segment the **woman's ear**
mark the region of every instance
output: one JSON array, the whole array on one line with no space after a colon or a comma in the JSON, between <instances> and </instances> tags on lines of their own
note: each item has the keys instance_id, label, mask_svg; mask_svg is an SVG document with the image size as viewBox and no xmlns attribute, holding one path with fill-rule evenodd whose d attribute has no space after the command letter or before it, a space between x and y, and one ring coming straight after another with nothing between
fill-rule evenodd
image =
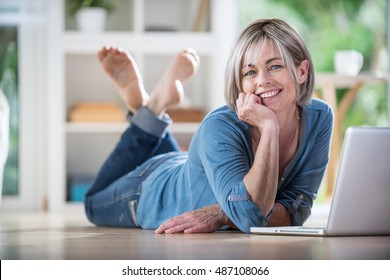
<instances>
[{"instance_id":1,"label":"woman's ear","mask_svg":"<svg viewBox=\"0 0 390 280\"><path fill-rule=\"evenodd\" d=\"M297 68L297 75L299 84L303 84L306 81L309 70L309 64L308 60L303 60Z\"/></svg>"}]
</instances>

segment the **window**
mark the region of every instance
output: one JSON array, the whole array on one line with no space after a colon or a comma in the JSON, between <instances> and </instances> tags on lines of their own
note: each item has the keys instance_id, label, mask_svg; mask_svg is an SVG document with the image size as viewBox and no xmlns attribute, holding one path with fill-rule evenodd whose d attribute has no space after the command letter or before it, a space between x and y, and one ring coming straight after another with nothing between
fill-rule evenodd
<instances>
[{"instance_id":1,"label":"window","mask_svg":"<svg viewBox=\"0 0 390 280\"><path fill-rule=\"evenodd\" d=\"M0 2L0 85L7 98L10 109L10 143L9 152L4 174L3 187L3 194L1 200L1 209L40 209L44 208L45 184L45 125L46 119L45 60L47 51L45 33L46 7L54 1L42 0L29 1L25 0L5 0Z\"/></svg>"},{"instance_id":2,"label":"window","mask_svg":"<svg viewBox=\"0 0 390 280\"><path fill-rule=\"evenodd\" d=\"M3 180L3 195L17 195L19 188L19 126L19 114L18 77L18 57L17 26L0 26L0 38L2 38L0 42L0 87L4 93L8 101L10 108L10 126L9 149L8 158L5 166Z\"/></svg>"}]
</instances>

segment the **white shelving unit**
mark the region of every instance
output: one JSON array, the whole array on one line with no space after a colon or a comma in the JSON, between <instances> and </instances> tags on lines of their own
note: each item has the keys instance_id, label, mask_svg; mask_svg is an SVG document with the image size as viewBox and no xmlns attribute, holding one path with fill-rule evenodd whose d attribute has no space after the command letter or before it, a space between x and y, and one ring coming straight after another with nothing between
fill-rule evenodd
<instances>
[{"instance_id":1,"label":"white shelving unit","mask_svg":"<svg viewBox=\"0 0 390 280\"><path fill-rule=\"evenodd\" d=\"M112 1L117 9L108 17L106 32L95 34L82 33L76 30L74 19L65 14L65 0L49 1L49 28L47 58L48 79L47 83L48 93L48 178L48 210L59 210L75 208L80 209L82 204L68 201L67 190L70 176L82 174L95 174L115 144L126 127L126 123L76 123L67 121L70 108L78 101L111 101L123 106L110 80L104 73L96 57L96 52L103 46L108 44L118 46L128 50L134 57L140 69L147 90L150 91L169 64L174 54L183 49L190 47L196 49L201 58L201 66L196 76L184 86L187 98L186 102L189 106L203 109L204 113L224 104L223 93L223 79L227 57L234 37L237 32L237 5L235 0L209 0L207 22L201 31L193 31L196 15L202 0L120 0ZM182 145L187 145L199 123L177 123L172 126L172 131Z\"/></svg>"}]
</instances>

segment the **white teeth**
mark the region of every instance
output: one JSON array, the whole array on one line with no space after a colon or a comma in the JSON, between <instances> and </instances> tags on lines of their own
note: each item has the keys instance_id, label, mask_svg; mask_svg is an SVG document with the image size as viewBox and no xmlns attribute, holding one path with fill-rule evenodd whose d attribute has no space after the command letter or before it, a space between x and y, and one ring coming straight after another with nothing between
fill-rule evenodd
<instances>
[{"instance_id":1,"label":"white teeth","mask_svg":"<svg viewBox=\"0 0 390 280\"><path fill-rule=\"evenodd\" d=\"M262 98L268 98L276 95L280 92L277 90L275 91L273 91L265 93L259 95L261 99Z\"/></svg>"}]
</instances>

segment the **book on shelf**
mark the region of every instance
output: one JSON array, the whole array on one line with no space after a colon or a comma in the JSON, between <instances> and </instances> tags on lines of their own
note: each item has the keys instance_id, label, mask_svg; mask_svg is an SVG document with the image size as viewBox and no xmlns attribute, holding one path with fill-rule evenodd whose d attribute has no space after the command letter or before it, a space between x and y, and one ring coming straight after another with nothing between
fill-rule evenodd
<instances>
[{"instance_id":1,"label":"book on shelf","mask_svg":"<svg viewBox=\"0 0 390 280\"><path fill-rule=\"evenodd\" d=\"M68 118L70 122L125 122L125 114L117 104L113 102L77 102L72 108L69 113L69 118Z\"/></svg>"},{"instance_id":2,"label":"book on shelf","mask_svg":"<svg viewBox=\"0 0 390 280\"><path fill-rule=\"evenodd\" d=\"M167 112L174 122L201 122L205 116L203 111L202 109L194 108L187 108L175 107L177 108L168 109Z\"/></svg>"}]
</instances>

